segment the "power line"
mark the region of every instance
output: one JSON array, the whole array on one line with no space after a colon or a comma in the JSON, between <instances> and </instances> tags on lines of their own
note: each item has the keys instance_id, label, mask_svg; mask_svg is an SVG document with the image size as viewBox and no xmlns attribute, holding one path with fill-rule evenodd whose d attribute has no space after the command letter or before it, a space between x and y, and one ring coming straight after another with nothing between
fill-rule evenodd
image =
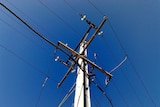
<instances>
[{"instance_id":1,"label":"power line","mask_svg":"<svg viewBox=\"0 0 160 107\"><path fill-rule=\"evenodd\" d=\"M58 106L59 107L61 107L66 101L75 90L76 83L74 83L69 91L66 95Z\"/></svg>"},{"instance_id":2,"label":"power line","mask_svg":"<svg viewBox=\"0 0 160 107\"><path fill-rule=\"evenodd\" d=\"M107 99L109 102L111 106L112 107L114 107L112 101L108 96L102 87L93 81L91 82L94 83L94 84L103 94Z\"/></svg>"},{"instance_id":3,"label":"power line","mask_svg":"<svg viewBox=\"0 0 160 107\"><path fill-rule=\"evenodd\" d=\"M89 0L87 1L99 12L102 16L106 16L105 15L101 10L96 7L96 5Z\"/></svg>"},{"instance_id":4,"label":"power line","mask_svg":"<svg viewBox=\"0 0 160 107\"><path fill-rule=\"evenodd\" d=\"M26 17L33 23L38 27L40 28L49 34L49 33L44 27L37 23L37 22L27 15L21 10L12 3L10 1L6 0L6 1L18 11Z\"/></svg>"},{"instance_id":5,"label":"power line","mask_svg":"<svg viewBox=\"0 0 160 107\"><path fill-rule=\"evenodd\" d=\"M126 100L122 94L117 86L114 82L113 80L112 83L119 94L119 95L126 106L127 107L129 107L128 102L127 104Z\"/></svg>"},{"instance_id":6,"label":"power line","mask_svg":"<svg viewBox=\"0 0 160 107\"><path fill-rule=\"evenodd\" d=\"M38 72L43 75L46 76L48 76L48 75L36 67L26 60L14 52L12 51L8 48L1 44L0 45L1 49L2 48L6 51L20 60L32 68L37 72ZM59 82L55 79L49 76L51 78L51 80L52 80L57 83Z\"/></svg>"},{"instance_id":7,"label":"power line","mask_svg":"<svg viewBox=\"0 0 160 107\"><path fill-rule=\"evenodd\" d=\"M40 101L44 88L45 87L41 88L40 93L37 100L35 107L38 107L38 105Z\"/></svg>"},{"instance_id":8,"label":"power line","mask_svg":"<svg viewBox=\"0 0 160 107\"><path fill-rule=\"evenodd\" d=\"M128 55L121 42L117 34L113 28L113 27L110 21L108 21L111 28L114 34L114 35L120 46L125 55L128 56L128 60L137 77L142 85L146 93L150 99L151 101L154 106L155 107L156 107L156 105L148 90L145 85L142 79L136 69L135 66Z\"/></svg>"},{"instance_id":9,"label":"power line","mask_svg":"<svg viewBox=\"0 0 160 107\"><path fill-rule=\"evenodd\" d=\"M67 0L64 0L67 5L78 15L81 14L77 11L79 10L77 10L72 6L70 4Z\"/></svg>"},{"instance_id":10,"label":"power line","mask_svg":"<svg viewBox=\"0 0 160 107\"><path fill-rule=\"evenodd\" d=\"M92 91L91 90L93 98L95 101L92 102L96 104L94 105L97 107L101 107L101 105Z\"/></svg>"},{"instance_id":11,"label":"power line","mask_svg":"<svg viewBox=\"0 0 160 107\"><path fill-rule=\"evenodd\" d=\"M51 68L53 64L53 60L52 60L48 69L47 74L46 72L46 77L42 85L42 87L39 95L36 103L35 107L38 107L38 105L40 101L43 91L45 87L46 83L50 77L49 75L48 77L50 70L51 72Z\"/></svg>"},{"instance_id":12,"label":"power line","mask_svg":"<svg viewBox=\"0 0 160 107\"><path fill-rule=\"evenodd\" d=\"M26 63L26 64L34 69L36 69L34 70L44 75L46 75L46 74L33 65L20 56L15 53L6 47L4 45L0 44L0 47L4 49L6 51L14 56L19 59L23 62Z\"/></svg>"},{"instance_id":13,"label":"power line","mask_svg":"<svg viewBox=\"0 0 160 107\"><path fill-rule=\"evenodd\" d=\"M66 27L68 27L73 31L79 35L80 35L80 33L74 29L71 25L62 18L54 11L50 8L44 3L43 4L42 0L38 0L40 4L44 6L48 11L49 9L49 13L50 12L54 15L66 25L68 26Z\"/></svg>"},{"instance_id":14,"label":"power line","mask_svg":"<svg viewBox=\"0 0 160 107\"><path fill-rule=\"evenodd\" d=\"M14 30L20 34L23 34L20 36L26 39L29 40L35 45L42 49L42 50L48 54L50 52L41 46L35 41L29 38L26 34L22 32L12 25L6 21L1 18L0 19L0 20ZM11 17L6 13L2 10L0 8L0 12L1 11L12 20L13 20L18 24L23 27L23 26L16 21L16 20ZM22 36L22 35L23 35L24 36Z\"/></svg>"},{"instance_id":15,"label":"power line","mask_svg":"<svg viewBox=\"0 0 160 107\"><path fill-rule=\"evenodd\" d=\"M123 72L121 68L122 73L128 82L131 88L132 90L133 88L133 92L134 94L137 98L137 100L141 106L141 107L145 107L144 106L141 101L136 91L135 90L135 89L132 84L129 80L129 79L124 72L124 70Z\"/></svg>"}]
</instances>

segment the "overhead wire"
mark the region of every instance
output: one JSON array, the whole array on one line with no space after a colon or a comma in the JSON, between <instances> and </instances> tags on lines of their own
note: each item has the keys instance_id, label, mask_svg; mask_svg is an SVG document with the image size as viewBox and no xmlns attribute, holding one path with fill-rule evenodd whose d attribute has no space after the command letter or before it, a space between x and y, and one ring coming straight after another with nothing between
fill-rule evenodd
<instances>
[{"instance_id":1,"label":"overhead wire","mask_svg":"<svg viewBox=\"0 0 160 107\"><path fill-rule=\"evenodd\" d=\"M41 28L43 30L48 33L48 31L44 28L42 27L44 26L42 26L29 16L26 14L21 10L17 7L11 2L7 0L6 1L17 10L27 18L33 23L37 26Z\"/></svg>"},{"instance_id":2,"label":"overhead wire","mask_svg":"<svg viewBox=\"0 0 160 107\"><path fill-rule=\"evenodd\" d=\"M44 27L39 24L29 16L26 14L16 6L11 2L8 0L5 1L7 2L12 6L23 15L27 18L38 27L44 31L48 34L50 33L44 28ZM55 37L54 36L54 38L55 38Z\"/></svg>"},{"instance_id":3,"label":"overhead wire","mask_svg":"<svg viewBox=\"0 0 160 107\"><path fill-rule=\"evenodd\" d=\"M37 100L35 107L39 107L38 106L39 103L43 92L46 84L49 79L50 79L49 72L51 71L51 67L52 67L54 61L52 60L47 71L44 82L43 83L41 88L40 93Z\"/></svg>"},{"instance_id":4,"label":"overhead wire","mask_svg":"<svg viewBox=\"0 0 160 107\"><path fill-rule=\"evenodd\" d=\"M0 47L3 48L3 49L17 58L28 65L29 66L31 67L36 71L42 74L42 75L46 75L46 74L36 67L29 62L27 61L23 58L12 51L6 47L4 45L0 44Z\"/></svg>"},{"instance_id":5,"label":"overhead wire","mask_svg":"<svg viewBox=\"0 0 160 107\"><path fill-rule=\"evenodd\" d=\"M7 52L14 56L20 60L24 63L26 64L32 68L37 72L38 72L43 75L46 76L48 75L36 67L26 60L11 50L2 44L0 44L0 47L6 51ZM54 82L58 83L59 82L55 79L51 77L50 77Z\"/></svg>"},{"instance_id":6,"label":"overhead wire","mask_svg":"<svg viewBox=\"0 0 160 107\"><path fill-rule=\"evenodd\" d=\"M93 105L97 107L101 107L101 104L100 103L94 94L95 93L92 93L91 98L91 100L93 95L93 98L92 102L93 100L93 104ZM95 100L94 102L93 99L94 100ZM91 90L91 92L92 92L92 91Z\"/></svg>"},{"instance_id":7,"label":"overhead wire","mask_svg":"<svg viewBox=\"0 0 160 107\"><path fill-rule=\"evenodd\" d=\"M94 85L103 93L104 96L107 98L108 101L108 100L111 106L113 107L113 103L112 103L112 100L108 97L108 95L106 94L105 89L103 87L100 81L99 80L95 75L93 79L91 79L91 82L94 83ZM97 57L97 55L96 56L94 55L95 56L95 63L97 58L96 57ZM98 81L98 84L96 82L94 82L95 81L95 79ZM100 102L97 100L97 102ZM98 84L100 84L98 85ZM99 99L100 100L100 98Z\"/></svg>"},{"instance_id":8,"label":"overhead wire","mask_svg":"<svg viewBox=\"0 0 160 107\"><path fill-rule=\"evenodd\" d=\"M112 101L106 93L102 87L93 81L91 82L94 83L94 84L102 93L107 99L109 102L111 106L112 107L114 107Z\"/></svg>"},{"instance_id":9,"label":"overhead wire","mask_svg":"<svg viewBox=\"0 0 160 107\"><path fill-rule=\"evenodd\" d=\"M133 86L126 74L125 75L124 71L121 70L123 69L119 69L123 72L121 72L126 79L131 88L132 90L133 88L133 92L137 99L137 101L138 101L140 106L143 107L144 107L144 106L141 100L140 99L140 98L135 89L135 87L133 87Z\"/></svg>"},{"instance_id":10,"label":"overhead wire","mask_svg":"<svg viewBox=\"0 0 160 107\"><path fill-rule=\"evenodd\" d=\"M121 48L126 56L128 56L128 60L134 72L142 85L147 95L154 106L155 107L156 107L156 104L153 99L148 90L143 81L141 77L137 71L136 67L135 66L127 53L122 44L118 36L117 35L117 34L113 28L109 20L109 24L114 34L114 35L116 38Z\"/></svg>"},{"instance_id":11,"label":"overhead wire","mask_svg":"<svg viewBox=\"0 0 160 107\"><path fill-rule=\"evenodd\" d=\"M120 91L118 87L115 83L116 82L112 81L113 86L114 86L118 93L124 103L126 107L130 107L129 106L125 98Z\"/></svg>"},{"instance_id":12,"label":"overhead wire","mask_svg":"<svg viewBox=\"0 0 160 107\"><path fill-rule=\"evenodd\" d=\"M77 9L76 9L70 5L70 3L66 0L64 0L67 5L78 15L80 14Z\"/></svg>"},{"instance_id":13,"label":"overhead wire","mask_svg":"<svg viewBox=\"0 0 160 107\"><path fill-rule=\"evenodd\" d=\"M86 0L99 12L102 16L106 16L105 15L101 10L96 7L96 5L89 0Z\"/></svg>"},{"instance_id":14,"label":"overhead wire","mask_svg":"<svg viewBox=\"0 0 160 107\"><path fill-rule=\"evenodd\" d=\"M49 79L50 79L49 72L51 72L51 68L53 64L54 60L52 60L49 67L47 72L46 75L46 76L42 85L39 96L38 97L35 107L39 107L38 106L39 103L43 92L46 84ZM57 81L57 83L58 83L58 82Z\"/></svg>"},{"instance_id":15,"label":"overhead wire","mask_svg":"<svg viewBox=\"0 0 160 107\"><path fill-rule=\"evenodd\" d=\"M41 88L40 93L36 102L35 107L38 107L38 105L40 101L44 88L45 87Z\"/></svg>"},{"instance_id":16,"label":"overhead wire","mask_svg":"<svg viewBox=\"0 0 160 107\"><path fill-rule=\"evenodd\" d=\"M66 95L58 106L59 107L61 107L66 101L75 90L75 85L77 84L74 83L69 91Z\"/></svg>"},{"instance_id":17,"label":"overhead wire","mask_svg":"<svg viewBox=\"0 0 160 107\"><path fill-rule=\"evenodd\" d=\"M14 30L20 34L22 34L20 36L30 41L35 45L41 49L46 53L49 54L49 51L44 48L41 46L34 40L28 37L28 35L24 33L8 22L4 20L1 18L0 20ZM19 25L24 28L21 24L16 21L13 17L11 17L6 13L2 10L0 8L1 13L2 12L8 17L12 20L14 21Z\"/></svg>"},{"instance_id":18,"label":"overhead wire","mask_svg":"<svg viewBox=\"0 0 160 107\"><path fill-rule=\"evenodd\" d=\"M54 11L52 10L54 9L52 9L45 4L42 0L38 0L41 5L43 6L50 12L54 15L66 25L68 26L66 27L68 27L77 34L79 35L81 34L70 25L72 24L70 24L61 17Z\"/></svg>"},{"instance_id":19,"label":"overhead wire","mask_svg":"<svg viewBox=\"0 0 160 107\"><path fill-rule=\"evenodd\" d=\"M119 44L125 55L128 56L129 63L131 64L132 68L134 71L136 75L143 87L146 93L150 99L152 103L154 106L155 107L156 107L156 104L153 99L145 85L142 79L136 69L135 66L128 55L126 51L119 38L117 34L113 28L112 24L111 24L110 20L108 20L110 28L111 28L113 32L115 37ZM89 0L88 0L93 7L102 15L104 15L102 11L99 10L101 9L99 9Z\"/></svg>"},{"instance_id":20,"label":"overhead wire","mask_svg":"<svg viewBox=\"0 0 160 107\"><path fill-rule=\"evenodd\" d=\"M136 96L137 100L139 103L141 107L143 107L143 105L136 91L135 92L135 88L132 84L129 79L126 75L124 71L120 68L120 70L123 75L127 81L129 85L133 91L134 95ZM112 55L114 56L113 59L116 60L116 56L110 47L108 46L109 49ZM106 39L104 35L103 38L104 42L105 40L106 46L107 44ZM106 88L107 88L107 87L106 86Z\"/></svg>"}]
</instances>

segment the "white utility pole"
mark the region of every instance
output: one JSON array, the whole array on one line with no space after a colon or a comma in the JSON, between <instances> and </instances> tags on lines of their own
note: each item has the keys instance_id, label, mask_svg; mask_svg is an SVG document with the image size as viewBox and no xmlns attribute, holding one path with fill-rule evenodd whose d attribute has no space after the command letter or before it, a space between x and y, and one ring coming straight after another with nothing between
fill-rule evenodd
<instances>
[{"instance_id":1,"label":"white utility pole","mask_svg":"<svg viewBox=\"0 0 160 107\"><path fill-rule=\"evenodd\" d=\"M75 90L74 105L74 107L91 107L90 98L90 92L89 83L89 79L87 73L88 75L88 66L86 61L84 61L81 57L78 61L78 64L81 66L78 66L77 71L76 87ZM85 44L86 43L82 43L81 42L80 47L79 53L84 55L86 58L87 54L87 49L84 50ZM83 52L85 53L82 53Z\"/></svg>"},{"instance_id":2,"label":"white utility pole","mask_svg":"<svg viewBox=\"0 0 160 107\"><path fill-rule=\"evenodd\" d=\"M81 15L81 20L85 20L89 26L88 30L86 32L78 44L75 49L70 48L69 46L65 44L60 41L58 41L58 48L62 50L65 49L67 55L70 55L67 61L59 61L61 62L65 65L69 67L68 71L66 73L58 84L58 86L59 88L68 76L73 69L74 71L74 66L77 65L77 76L75 89L74 106L75 107L91 107L90 91L89 82L89 77L91 76L89 72L88 71L88 66L89 64L92 68L96 69L106 75L110 79L112 76L113 75L103 69L87 58L87 49L90 44L95 37L96 35L100 35L103 32L99 30L101 29L101 28L106 21L107 19L107 17L105 15L102 21L99 26L97 26L91 22L92 21L87 20L85 15ZM91 35L89 35L89 32L92 30L90 29L95 29L95 32ZM60 107L66 101L64 100L63 99L59 106ZM77 50L79 47L79 52L77 52ZM68 97L69 94L67 94L67 97ZM66 97L64 98L65 100L66 98Z\"/></svg>"}]
</instances>

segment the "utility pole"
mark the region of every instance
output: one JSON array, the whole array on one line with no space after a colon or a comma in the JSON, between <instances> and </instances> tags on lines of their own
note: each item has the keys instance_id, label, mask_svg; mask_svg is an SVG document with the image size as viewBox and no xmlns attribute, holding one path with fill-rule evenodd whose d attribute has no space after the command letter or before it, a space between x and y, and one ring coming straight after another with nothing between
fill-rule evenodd
<instances>
[{"instance_id":1,"label":"utility pole","mask_svg":"<svg viewBox=\"0 0 160 107\"><path fill-rule=\"evenodd\" d=\"M74 103L74 107L91 107L90 95L90 91L89 82L90 74L88 70L88 65L89 65L93 68L97 69L98 70L104 74L110 79L111 79L112 75L108 72L104 70L93 62L88 59L87 58L87 48L98 33L99 35L103 32L99 30L101 29L101 28L106 21L107 19L107 17L105 15L102 21L99 26L97 26L91 22L92 21L87 20L85 15L80 14L81 16L81 20L83 20L87 22L88 25L89 23L89 27L88 29L78 44L75 49L70 48L69 46L59 41L58 40L58 45L60 49L63 49L69 52L70 56L66 62L63 62L63 64L67 65L69 68L67 72L58 84L58 87L60 87L69 74L74 68L75 64L76 65L78 66L77 71L76 85L75 92ZM95 31L89 38L89 33L91 29L95 29ZM77 52L77 50L79 47L79 52ZM70 62L72 63L69 63Z\"/></svg>"},{"instance_id":2,"label":"utility pole","mask_svg":"<svg viewBox=\"0 0 160 107\"><path fill-rule=\"evenodd\" d=\"M89 107L91 106L90 99L90 92L89 83L89 79L87 73L88 75L88 66L86 61L82 61L84 60L81 58L78 60L78 64L81 66L77 68L77 72L76 87L75 92L74 103L74 107ZM87 49L84 50L85 44L85 42L84 42L80 44L80 48L79 53L85 56L86 58L87 56Z\"/></svg>"}]
</instances>

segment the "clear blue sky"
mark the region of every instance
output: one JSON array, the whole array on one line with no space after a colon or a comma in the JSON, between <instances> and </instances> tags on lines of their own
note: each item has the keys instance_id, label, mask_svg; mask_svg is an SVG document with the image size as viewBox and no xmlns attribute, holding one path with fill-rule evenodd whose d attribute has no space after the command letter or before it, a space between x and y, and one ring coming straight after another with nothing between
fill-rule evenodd
<instances>
[{"instance_id":1,"label":"clear blue sky","mask_svg":"<svg viewBox=\"0 0 160 107\"><path fill-rule=\"evenodd\" d=\"M91 44L88 50L88 58L93 61L94 60L93 53L95 52L98 54L96 64L108 71L115 67L125 56L124 49L129 57L130 61L128 60L117 70L113 73L113 77L109 85L105 90L107 94L112 100L114 107L160 107L160 85L159 81L160 69L160 36L160 13L159 15L160 7L160 0L89 0L81 0L77 1L73 0L65 0L72 6L72 10L64 0L40 0L0 0L3 3L34 28L40 33L42 34L53 42L61 41L68 44L70 47L74 48L88 27L86 23L80 20L80 18L75 12L79 12L87 15L88 19L98 25L103 18L103 13L110 19L105 24L102 29L104 33L103 36L97 36ZM75 73L71 73L64 83L61 88L57 88L57 84L63 76L67 70L67 67L58 62L54 62L54 52L55 48L38 37L18 20L1 6L0 9L0 107L56 107L60 102L74 82L76 77ZM108 101L100 91L91 83L91 91L92 107L111 107ZM105 81L105 76L96 70L95 72L97 76L98 80L94 80L105 88L104 79ZM74 92L64 105L64 107L71 107L73 100ZM46 77L47 72L50 77L45 85L44 90L42 91L42 85ZM62 59L66 59L65 55L58 51L57 54ZM116 38L117 36L123 46L123 50ZM92 2L96 7L96 8L92 6Z\"/></svg>"}]
</instances>

